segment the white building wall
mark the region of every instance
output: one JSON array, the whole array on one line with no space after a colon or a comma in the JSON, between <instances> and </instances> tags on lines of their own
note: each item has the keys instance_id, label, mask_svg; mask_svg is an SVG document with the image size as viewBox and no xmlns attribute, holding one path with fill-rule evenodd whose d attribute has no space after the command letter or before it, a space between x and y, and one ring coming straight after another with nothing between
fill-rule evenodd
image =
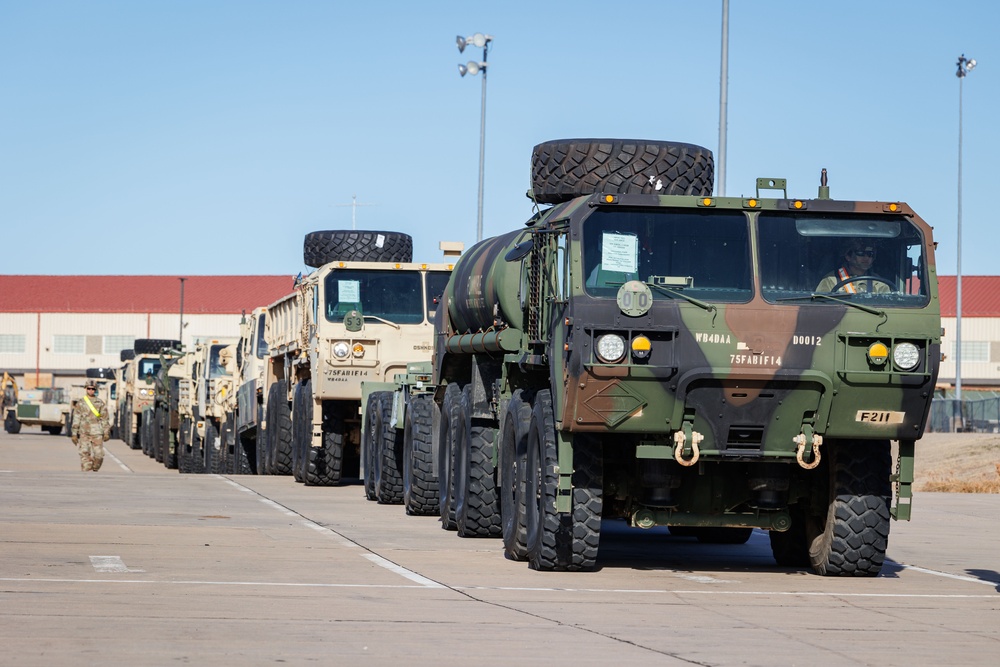
<instances>
[{"instance_id":1,"label":"white building wall","mask_svg":"<svg viewBox=\"0 0 1000 667\"><path fill-rule=\"evenodd\" d=\"M979 385L1000 385L1000 318L970 317L962 317L963 354L962 359L962 388ZM941 365L939 376L939 383L954 384L956 373L955 359L956 317L942 317L942 325L944 332L941 349L945 358Z\"/></svg>"},{"instance_id":2,"label":"white building wall","mask_svg":"<svg viewBox=\"0 0 1000 667\"><path fill-rule=\"evenodd\" d=\"M82 376L87 367L115 367L121 364L119 341L138 338L177 339L180 327L179 315L173 314L0 313L0 373L6 371L16 376L37 372L57 374L56 386L67 386ZM239 337L241 314L185 314L183 343L190 347L195 338Z\"/></svg>"}]
</instances>

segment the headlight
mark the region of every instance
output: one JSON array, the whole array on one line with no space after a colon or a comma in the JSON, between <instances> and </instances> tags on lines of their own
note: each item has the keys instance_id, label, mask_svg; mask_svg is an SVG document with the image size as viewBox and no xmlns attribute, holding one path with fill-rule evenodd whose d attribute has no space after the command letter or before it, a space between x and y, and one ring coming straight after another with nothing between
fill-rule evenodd
<instances>
[{"instance_id":1,"label":"headlight","mask_svg":"<svg viewBox=\"0 0 1000 667\"><path fill-rule=\"evenodd\" d=\"M333 347L333 353L336 359L346 359L350 353L350 349L349 345L345 342L341 341L334 344Z\"/></svg>"},{"instance_id":2,"label":"headlight","mask_svg":"<svg viewBox=\"0 0 1000 667\"><path fill-rule=\"evenodd\" d=\"M920 352L916 345L907 342L896 344L893 350L893 359L896 366L901 370L908 371L912 370L918 366L920 359Z\"/></svg>"},{"instance_id":3,"label":"headlight","mask_svg":"<svg viewBox=\"0 0 1000 667\"><path fill-rule=\"evenodd\" d=\"M623 338L616 334L606 334L599 337L596 342L596 351L599 358L606 363L613 363L621 360L625 353L625 342Z\"/></svg>"}]
</instances>

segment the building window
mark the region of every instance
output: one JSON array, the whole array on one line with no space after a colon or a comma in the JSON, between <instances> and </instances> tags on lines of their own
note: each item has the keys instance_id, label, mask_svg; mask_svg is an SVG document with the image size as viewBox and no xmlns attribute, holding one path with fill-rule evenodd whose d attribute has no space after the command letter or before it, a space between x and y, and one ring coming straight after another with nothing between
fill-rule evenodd
<instances>
[{"instance_id":1,"label":"building window","mask_svg":"<svg viewBox=\"0 0 1000 667\"><path fill-rule=\"evenodd\" d=\"M113 335L103 337L103 353L118 355L121 350L129 349L133 349L135 336Z\"/></svg>"},{"instance_id":2,"label":"building window","mask_svg":"<svg viewBox=\"0 0 1000 667\"><path fill-rule=\"evenodd\" d=\"M961 361L963 364L969 362L990 362L990 343L987 341L962 341L961 356ZM956 348L954 341L951 346L952 350L953 360Z\"/></svg>"},{"instance_id":3,"label":"building window","mask_svg":"<svg viewBox=\"0 0 1000 667\"><path fill-rule=\"evenodd\" d=\"M52 352L58 354L85 354L86 346L86 336L80 335L54 335Z\"/></svg>"},{"instance_id":4,"label":"building window","mask_svg":"<svg viewBox=\"0 0 1000 667\"><path fill-rule=\"evenodd\" d=\"M26 352L25 335L21 334L0 334L0 353L18 354Z\"/></svg>"}]
</instances>

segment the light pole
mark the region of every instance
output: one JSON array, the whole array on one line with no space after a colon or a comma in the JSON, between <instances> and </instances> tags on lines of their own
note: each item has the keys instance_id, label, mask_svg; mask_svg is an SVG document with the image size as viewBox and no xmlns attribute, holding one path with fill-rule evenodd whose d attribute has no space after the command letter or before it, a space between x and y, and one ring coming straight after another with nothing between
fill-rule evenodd
<instances>
[{"instance_id":1,"label":"light pole","mask_svg":"<svg viewBox=\"0 0 1000 667\"><path fill-rule=\"evenodd\" d=\"M961 329L962 315L962 170L962 97L964 77L975 68L977 62L973 59L966 59L964 53L958 58L956 75L959 79L959 111L957 201L957 256L956 279L956 335L955 362L956 366L955 387L955 395L959 405L961 426L964 431L964 410L962 410L962 386L961 382L962 338Z\"/></svg>"},{"instance_id":2,"label":"light pole","mask_svg":"<svg viewBox=\"0 0 1000 667\"><path fill-rule=\"evenodd\" d=\"M720 84L720 106L719 139L718 153L716 162L718 169L717 179L718 187L718 196L725 196L726 184L727 117L728 93L728 50L729 18L729 0L723 0L722 7L722 38Z\"/></svg>"},{"instance_id":3,"label":"light pole","mask_svg":"<svg viewBox=\"0 0 1000 667\"><path fill-rule=\"evenodd\" d=\"M179 343L183 348L183 340L182 342L184 323L184 284L187 278L183 277L179 277L180 285L180 308L179 334L178 339Z\"/></svg>"},{"instance_id":4,"label":"light pole","mask_svg":"<svg viewBox=\"0 0 1000 667\"><path fill-rule=\"evenodd\" d=\"M480 134L479 172L477 231L477 242L483 239L483 204L484 170L485 132L486 106L487 59L488 48L494 37L481 33L477 33L470 37L457 36L456 41L460 54L469 45L483 48L483 58L481 62L469 61L464 65L458 64L459 73L463 78L466 74L475 75L482 72L482 79L481 125Z\"/></svg>"}]
</instances>

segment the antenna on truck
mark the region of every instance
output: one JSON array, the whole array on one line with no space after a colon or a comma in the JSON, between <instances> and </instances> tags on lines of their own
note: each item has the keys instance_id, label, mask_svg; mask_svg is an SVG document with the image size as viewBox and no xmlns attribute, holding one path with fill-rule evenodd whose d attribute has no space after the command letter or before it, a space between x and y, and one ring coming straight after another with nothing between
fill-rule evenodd
<instances>
[{"instance_id":1,"label":"antenna on truck","mask_svg":"<svg viewBox=\"0 0 1000 667\"><path fill-rule=\"evenodd\" d=\"M352 230L356 230L356 210L358 206L374 206L378 204L366 203L361 203L357 202L357 198L356 194L352 196L352 204L339 204L335 206L341 207L352 206Z\"/></svg>"}]
</instances>

